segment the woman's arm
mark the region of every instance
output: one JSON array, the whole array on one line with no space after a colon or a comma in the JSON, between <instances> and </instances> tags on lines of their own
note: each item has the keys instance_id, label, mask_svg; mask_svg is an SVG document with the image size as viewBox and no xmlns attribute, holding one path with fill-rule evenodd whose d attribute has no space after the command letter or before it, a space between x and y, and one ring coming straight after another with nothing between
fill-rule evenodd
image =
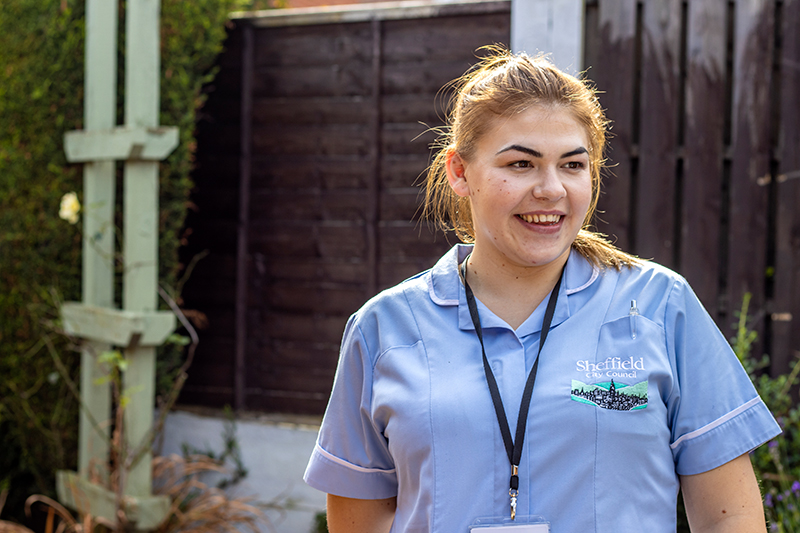
<instances>
[{"instance_id":1,"label":"woman's arm","mask_svg":"<svg viewBox=\"0 0 800 533\"><path fill-rule=\"evenodd\" d=\"M346 498L329 494L327 498L327 522L330 533L388 533L392 527L397 502L396 497L386 499L370 500Z\"/></svg>"},{"instance_id":2,"label":"woman's arm","mask_svg":"<svg viewBox=\"0 0 800 533\"><path fill-rule=\"evenodd\" d=\"M713 470L695 475L681 476L681 488L692 533L753 533L766 532L764 513L760 491L748 453L737 458Z\"/></svg>"}]
</instances>

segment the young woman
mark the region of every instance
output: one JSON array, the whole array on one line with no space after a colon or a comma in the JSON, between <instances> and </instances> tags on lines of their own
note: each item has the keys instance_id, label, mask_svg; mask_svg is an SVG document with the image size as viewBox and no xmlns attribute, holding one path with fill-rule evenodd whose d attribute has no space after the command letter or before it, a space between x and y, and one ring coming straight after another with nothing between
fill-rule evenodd
<instances>
[{"instance_id":1,"label":"young woman","mask_svg":"<svg viewBox=\"0 0 800 533\"><path fill-rule=\"evenodd\" d=\"M588 229L598 197L607 121L591 88L542 59L496 50L458 84L445 139L427 177L426 212L469 244L458 244L431 269L377 296L351 317L346 328L332 395L306 475L307 483L327 493L330 532L466 532L477 524L529 524L529 530L562 533L624 531L675 532L677 494L681 489L693 531L765 532L761 497L747 452L781 432L727 343L685 281L672 271L623 253Z\"/></svg>"}]
</instances>

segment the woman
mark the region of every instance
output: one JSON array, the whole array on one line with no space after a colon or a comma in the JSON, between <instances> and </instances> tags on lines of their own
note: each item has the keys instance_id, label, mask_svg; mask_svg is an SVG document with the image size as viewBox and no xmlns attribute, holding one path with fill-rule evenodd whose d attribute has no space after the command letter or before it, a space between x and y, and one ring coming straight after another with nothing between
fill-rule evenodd
<instances>
[{"instance_id":1,"label":"woman","mask_svg":"<svg viewBox=\"0 0 800 533\"><path fill-rule=\"evenodd\" d=\"M330 532L466 532L475 524L531 524L529 531L546 531L546 521L555 533L626 531L674 532L678 489L682 490L693 531L765 532L761 497L747 452L780 432L727 343L684 280L667 269L622 253L588 229L598 197L607 122L591 88L541 59L496 50L459 82L447 132L427 179L426 212L470 244L457 245L430 270L376 296L349 319L332 395L306 476L307 483L327 493Z\"/></svg>"}]
</instances>

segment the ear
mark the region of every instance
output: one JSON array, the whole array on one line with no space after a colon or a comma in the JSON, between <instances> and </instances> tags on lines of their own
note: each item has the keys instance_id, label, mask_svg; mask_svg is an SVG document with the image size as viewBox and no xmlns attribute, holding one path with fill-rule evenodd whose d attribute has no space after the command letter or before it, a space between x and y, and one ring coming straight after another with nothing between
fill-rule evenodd
<instances>
[{"instance_id":1,"label":"ear","mask_svg":"<svg viewBox=\"0 0 800 533\"><path fill-rule=\"evenodd\" d=\"M461 156L453 150L448 153L446 160L446 170L448 181L452 189L458 196L465 197L470 195L469 186L466 179L466 164Z\"/></svg>"}]
</instances>

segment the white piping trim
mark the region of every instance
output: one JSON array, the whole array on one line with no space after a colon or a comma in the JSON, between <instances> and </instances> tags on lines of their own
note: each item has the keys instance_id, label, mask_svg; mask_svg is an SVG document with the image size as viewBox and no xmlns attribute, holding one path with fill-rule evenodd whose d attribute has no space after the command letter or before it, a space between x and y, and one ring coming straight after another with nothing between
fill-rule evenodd
<instances>
[{"instance_id":1,"label":"white piping trim","mask_svg":"<svg viewBox=\"0 0 800 533\"><path fill-rule=\"evenodd\" d=\"M443 299L438 296L435 292L433 284L433 279L432 272L426 273L427 279L427 283L431 300L435 303L439 305L446 306L459 306L459 299Z\"/></svg>"},{"instance_id":2,"label":"white piping trim","mask_svg":"<svg viewBox=\"0 0 800 533\"><path fill-rule=\"evenodd\" d=\"M588 281L584 285L572 289L568 289L564 292L568 295L570 295L580 291L586 288L590 285L596 280L599 275L599 269L593 265L592 268L592 275Z\"/></svg>"},{"instance_id":3,"label":"white piping trim","mask_svg":"<svg viewBox=\"0 0 800 533\"><path fill-rule=\"evenodd\" d=\"M364 468L346 461L331 454L325 450L317 443L315 446L315 451L327 459L353 470L364 473L380 473L391 474L396 472L396 469L387 470L375 468Z\"/></svg>"},{"instance_id":4,"label":"white piping trim","mask_svg":"<svg viewBox=\"0 0 800 533\"><path fill-rule=\"evenodd\" d=\"M712 430L745 411L751 407L761 402L761 398L757 396L751 400L739 407L703 427L679 437L675 442L670 445L670 448L674 450L684 441L696 438Z\"/></svg>"}]
</instances>

